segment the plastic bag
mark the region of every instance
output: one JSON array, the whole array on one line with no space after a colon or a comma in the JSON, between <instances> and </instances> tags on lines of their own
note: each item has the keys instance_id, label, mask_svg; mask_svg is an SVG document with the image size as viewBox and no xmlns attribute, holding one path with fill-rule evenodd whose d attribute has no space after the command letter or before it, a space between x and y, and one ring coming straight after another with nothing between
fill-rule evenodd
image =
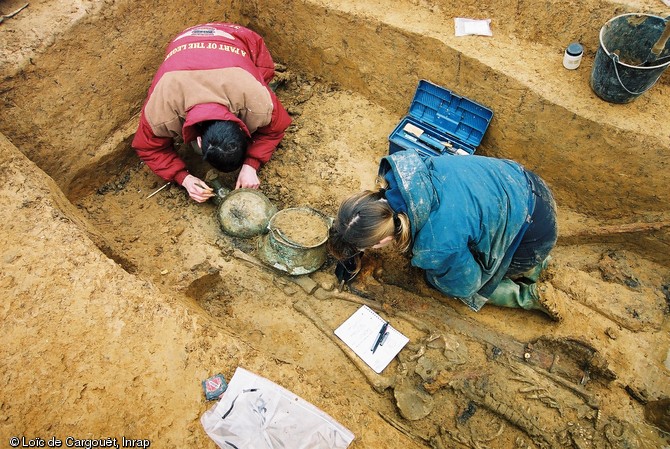
<instances>
[{"instance_id":1,"label":"plastic bag","mask_svg":"<svg viewBox=\"0 0 670 449\"><path fill-rule=\"evenodd\" d=\"M481 20L464 18L455 18L455 36L479 35L486 36L492 36L492 32L490 27L491 19L485 19Z\"/></svg>"},{"instance_id":2,"label":"plastic bag","mask_svg":"<svg viewBox=\"0 0 670 449\"><path fill-rule=\"evenodd\" d=\"M275 383L238 367L229 383L226 391L221 399L214 407L203 414L201 422L207 434L220 448L255 449L278 449L282 448L301 449L346 449L355 436L351 432L318 408Z\"/></svg>"}]
</instances>

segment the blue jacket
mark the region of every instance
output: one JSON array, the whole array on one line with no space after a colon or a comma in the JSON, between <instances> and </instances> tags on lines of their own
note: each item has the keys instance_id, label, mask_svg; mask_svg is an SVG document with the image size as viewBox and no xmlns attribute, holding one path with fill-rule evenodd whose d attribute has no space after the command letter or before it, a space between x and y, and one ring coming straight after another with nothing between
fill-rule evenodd
<instances>
[{"instance_id":1,"label":"blue jacket","mask_svg":"<svg viewBox=\"0 0 670 449\"><path fill-rule=\"evenodd\" d=\"M387 192L387 199L396 212L407 212L411 226L412 244L412 265L425 270L429 282L443 293L460 299L476 311L486 302L477 294L490 295L502 276L494 277L499 270L504 274L510 264L502 261L532 212L532 192L522 166L513 161L472 155L467 156L447 155L422 159L416 151L408 150L383 157L380 166L380 173L390 181L391 188ZM493 277L496 284L487 286L485 294L481 289Z\"/></svg>"}]
</instances>

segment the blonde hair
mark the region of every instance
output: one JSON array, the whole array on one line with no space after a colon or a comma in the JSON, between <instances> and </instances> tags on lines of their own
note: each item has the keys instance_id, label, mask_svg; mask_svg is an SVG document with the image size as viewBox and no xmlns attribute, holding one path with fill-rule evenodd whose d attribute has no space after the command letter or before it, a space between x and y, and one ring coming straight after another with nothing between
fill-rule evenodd
<instances>
[{"instance_id":1,"label":"blonde hair","mask_svg":"<svg viewBox=\"0 0 670 449\"><path fill-rule=\"evenodd\" d=\"M411 244L411 238L409 218L403 213L396 214L387 201L384 195L387 185L385 180L381 177L376 180L380 187L378 191L368 190L353 195L343 201L339 208L337 216L331 228L328 246L330 251L337 259L342 260L350 258L364 250L377 244L386 237L393 237L395 246L402 252L407 251Z\"/></svg>"}]
</instances>

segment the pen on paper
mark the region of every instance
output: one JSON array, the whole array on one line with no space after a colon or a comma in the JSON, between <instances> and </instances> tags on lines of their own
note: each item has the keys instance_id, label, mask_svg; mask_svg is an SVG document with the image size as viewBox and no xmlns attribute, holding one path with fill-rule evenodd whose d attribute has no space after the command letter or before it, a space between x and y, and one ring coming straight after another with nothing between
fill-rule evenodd
<instances>
[{"instance_id":1,"label":"pen on paper","mask_svg":"<svg viewBox=\"0 0 670 449\"><path fill-rule=\"evenodd\" d=\"M385 338L388 333L387 330L389 324L388 322L384 322L378 334L374 344L372 348L371 349L372 353L374 353L380 345Z\"/></svg>"},{"instance_id":2,"label":"pen on paper","mask_svg":"<svg viewBox=\"0 0 670 449\"><path fill-rule=\"evenodd\" d=\"M379 346L383 346L389 335L389 333L390 332L386 331L380 342Z\"/></svg>"}]
</instances>

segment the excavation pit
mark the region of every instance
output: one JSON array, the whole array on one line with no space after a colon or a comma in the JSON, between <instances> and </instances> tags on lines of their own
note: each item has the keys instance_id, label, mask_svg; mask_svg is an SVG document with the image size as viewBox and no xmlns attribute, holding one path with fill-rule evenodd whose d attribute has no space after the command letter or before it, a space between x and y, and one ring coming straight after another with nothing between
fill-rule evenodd
<instances>
[{"instance_id":1,"label":"excavation pit","mask_svg":"<svg viewBox=\"0 0 670 449\"><path fill-rule=\"evenodd\" d=\"M357 435L352 447L431 447L430 439L448 447L512 447L522 440L529 447L620 447L660 447L668 441L644 416L645 405L669 396L667 316L668 304L668 171L668 78L624 108L603 103L588 88L588 76L601 25L621 11L656 8L652 3L589 3L588 23L577 17L568 1L513 6L500 1L483 10L475 1L458 7L446 2L328 2L206 3L187 13L182 4L36 2L3 23L1 150L2 220L0 285L3 295L1 439L17 435L148 438L157 447L214 447L197 420L210 405L202 397L201 381L220 371L228 377L241 365L287 388L321 408ZM537 313L486 307L478 314L428 288L404 258L383 252L370 254L357 287L412 343L373 386L318 324L334 329L358 308L362 295L337 297L331 259L311 275L316 291L241 256L255 254L252 240L226 236L219 227L214 203L195 204L174 184L147 199L165 183L140 162L130 147L141 105L167 42L185 27L212 20L236 21L261 33L279 66L277 94L295 120L277 152L260 173L262 191L279 209L306 205L333 216L343 196L374 185L378 159L388 152L388 136L406 112L419 79L427 79L490 107L495 114L477 154L516 159L543 176L557 195L561 231L550 283L570 312L562 324L553 324ZM453 16L492 16L494 37L453 37ZM430 395L433 407L427 416L410 422L400 414L393 389L408 397ZM562 69L563 47L578 37L587 50L579 70ZM181 153L197 175L204 176L209 168L183 147ZM321 322L293 307L307 302ZM22 5L2 4L4 15Z\"/></svg>"}]
</instances>

